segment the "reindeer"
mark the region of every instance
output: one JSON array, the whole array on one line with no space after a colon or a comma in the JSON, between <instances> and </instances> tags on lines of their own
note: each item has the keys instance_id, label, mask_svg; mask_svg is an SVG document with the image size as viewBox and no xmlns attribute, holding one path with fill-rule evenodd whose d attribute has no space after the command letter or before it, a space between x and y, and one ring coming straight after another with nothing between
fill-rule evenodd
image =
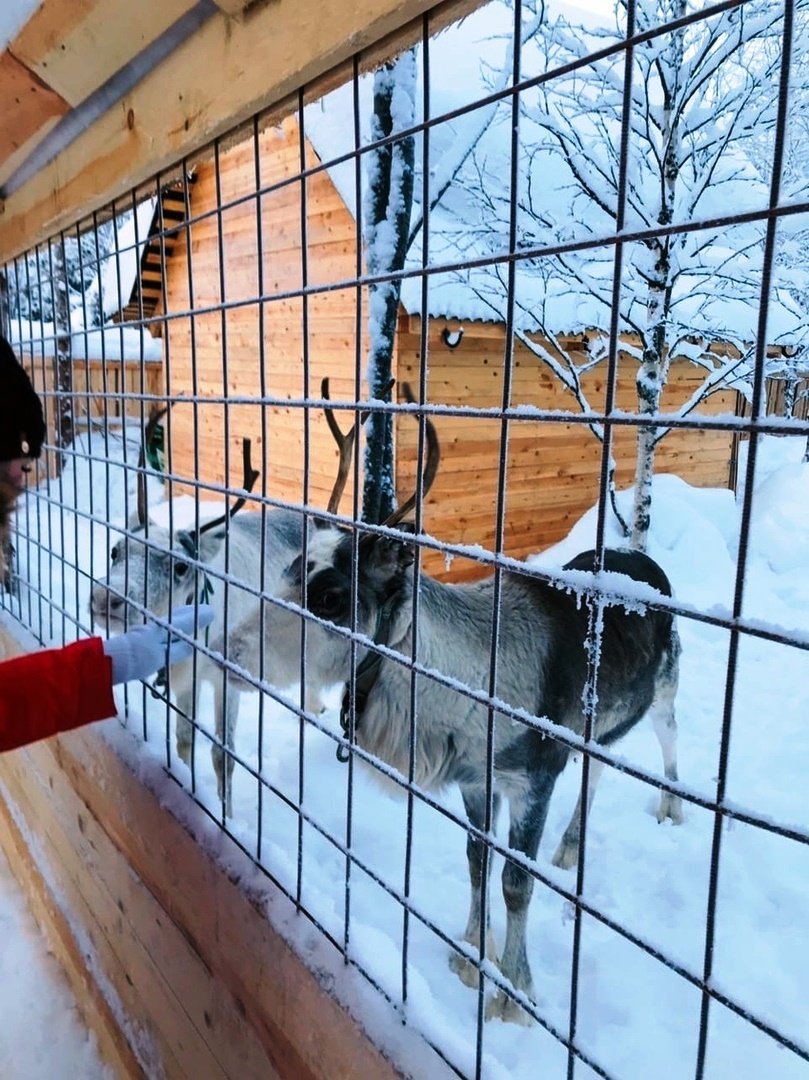
<instances>
[{"instance_id":1,"label":"reindeer","mask_svg":"<svg viewBox=\"0 0 809 1080\"><path fill-rule=\"evenodd\" d=\"M146 610L165 617L172 606L204 599L215 607L216 617L208 632L208 640L227 656L224 593L224 576L228 576L227 626L232 627L257 613L261 586L270 597L281 588L283 571L302 549L304 530L309 531L312 523L296 510L243 511L243 497L225 514L194 529L170 530L149 522L145 475L145 450L155 426L168 409L153 410L146 428L138 463L137 520L130 522L124 537L113 546L107 577L97 582L91 590L90 612L94 621L114 634L143 619ZM200 651L196 659L196 678L193 658L171 666L170 687L177 701L176 750L182 761L191 766L194 719L197 714L202 681L213 684L216 739L210 747L218 792L227 816L232 816L233 745L242 685L235 681L227 688L221 665ZM292 613L286 618L288 632L266 658L265 678L282 688L300 678L300 622ZM316 638L328 631L313 629L307 647L307 667L316 673L304 702L306 708L317 713L323 708L319 688L335 684L340 676L329 667L329 653ZM328 409L327 420L339 447L339 469L327 510L335 514L349 473L354 428L343 436ZM249 493L258 475L250 466L250 441L244 440L244 489ZM324 400L329 398L328 379L322 385ZM328 662L325 670L318 667L322 658Z\"/></svg>"},{"instance_id":2,"label":"reindeer","mask_svg":"<svg viewBox=\"0 0 809 1080\"><path fill-rule=\"evenodd\" d=\"M310 635L322 624L344 629L316 639L329 653L307 677L316 684L319 671L339 672L346 689L342 717L346 747L355 744L429 792L457 783L472 827L466 842L472 901L463 940L473 949L481 947L481 899L486 852L481 833L486 829L489 711L486 704L422 673L416 679L416 719L411 718L411 659L474 691L488 693L491 665L491 632L496 594L493 577L471 585L444 584L422 573L414 584L414 544L401 533L412 529L403 520L415 504L415 494L376 531L355 538L349 530L331 526L310 533L306 563L299 553L283 574L278 595L289 602L303 602L313 617ZM583 703L587 679L588 611L579 597L534 576L509 571L501 574L495 698L523 714L547 719L581 736L585 730ZM663 747L666 776L676 780L674 700L678 677L679 640L671 614L650 607L643 616L616 605L604 609L593 738L607 747L650 712ZM568 758L570 749L540 724L495 709L492 742L492 811L495 819L503 797L510 805L509 848L530 861L536 858L554 785ZM531 1022L519 997L534 1001L535 991L526 948L526 920L534 879L522 860L506 858L501 879L508 920L500 970L517 995L500 988L487 1005L486 1016L521 1023ZM251 672L256 670L261 648L269 658L279 642L278 624L268 618L262 643L255 620L236 628L228 643L231 660ZM606 550L603 568L647 584L666 597L672 595L668 578L654 561L640 552ZM581 813L578 806L554 859L563 866L576 863ZM467 986L478 986L479 968L461 949L451 957L451 966ZM422 490L428 491L438 465L438 440L429 419L426 425L428 453ZM679 797L664 792L657 818L681 819ZM593 570L594 551L578 555L565 569ZM402 655L402 663L367 647L368 638ZM352 680L350 630L360 632L356 669ZM495 959L494 938L488 924L485 929L486 956ZM413 609L418 600L418 623L414 653ZM600 770L594 760L588 801ZM354 576L354 543L359 553Z\"/></svg>"}]
</instances>

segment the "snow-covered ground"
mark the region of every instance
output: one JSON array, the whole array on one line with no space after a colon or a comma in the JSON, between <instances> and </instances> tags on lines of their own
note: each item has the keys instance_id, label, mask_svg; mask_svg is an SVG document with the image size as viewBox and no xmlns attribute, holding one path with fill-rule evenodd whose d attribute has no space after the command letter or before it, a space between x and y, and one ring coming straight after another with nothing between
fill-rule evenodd
<instances>
[{"instance_id":1,"label":"snow-covered ground","mask_svg":"<svg viewBox=\"0 0 809 1080\"><path fill-rule=\"evenodd\" d=\"M403 913L408 806L379 789L361 770L354 771L351 790L351 851L356 860L345 887L349 770L335 760L333 740L284 709L265 698L261 863L288 894L296 895L300 841L301 904L339 942L348 928L349 954L396 1003L402 1001ZM585 901L697 978L702 975L714 814L689 803L681 827L656 823L657 790L612 768L603 775L589 825L584 893ZM806 1005L809 962L809 845L731 820L722 829L712 982L721 993L809 1052ZM626 1080L676 1080L694 1074L701 1001L699 989L598 920L583 917L577 1040L608 1075ZM740 643L727 774L727 804L806 833L809 829L809 743L805 727L809 657L806 650L745 636ZM416 800L409 825L412 838L410 896L416 914L407 927L407 1001L400 1011L464 1076L476 1074L477 995L448 972L448 947L426 923L455 939L465 925L468 893L464 833L461 825ZM760 443L743 616L807 640L809 632L809 466L800 464L804 440L770 438ZM694 489L677 477L657 477L650 551L671 577L678 600L704 613L727 614L732 604L739 533L739 505L729 491ZM729 644L728 632L690 619L680 619L683 653L678 701L680 777L686 790L715 799ZM68 612L78 612L85 628L88 582L58 561L103 574L106 528L69 513L37 524L37 497L32 494L21 515L22 532L39 533L53 561L20 542L21 556ZM809 1063L715 1001L711 1006L706 1075L716 1080L809 1080ZM574 922L569 902L539 882L530 911L528 939L541 1013L556 1030L567 1032ZM481 1074L490 1080L565 1076L566 1050L541 1026L525 1029L493 1021L483 1030ZM575 890L575 873L554 868L550 860L576 799L580 768L570 764L557 786L538 858L539 872L566 891ZM62 481L61 499L105 517L106 468L81 461ZM257 851L258 783L236 765L232 830L248 850ZM616 747L619 757L657 776L663 771L651 725L641 724ZM243 698L236 741L238 755L257 768L258 694ZM564 542L537 559L555 566L592 543L595 517L591 511ZM150 739L145 753L165 761L165 710L151 699L147 704ZM197 745L197 798L216 809L215 784L206 748ZM505 928L497 859L492 890L493 925L500 942ZM122 515L120 469L110 465L111 514ZM315 967L321 946L309 920L299 920ZM440 800L460 821L464 812L456 791ZM22 595L22 615L38 619L38 605ZM202 724L213 730L209 696L205 693ZM173 760L174 773L189 784L187 767ZM364 979L350 968L347 977L368 993ZM109 459L120 458L120 443L109 443ZM390 1012L390 1031L399 1031L400 1015ZM298 804L308 817L299 834ZM334 710L322 722L337 730ZM595 1075L579 1065L576 1076ZM96 456L108 449L94 442Z\"/></svg>"}]
</instances>

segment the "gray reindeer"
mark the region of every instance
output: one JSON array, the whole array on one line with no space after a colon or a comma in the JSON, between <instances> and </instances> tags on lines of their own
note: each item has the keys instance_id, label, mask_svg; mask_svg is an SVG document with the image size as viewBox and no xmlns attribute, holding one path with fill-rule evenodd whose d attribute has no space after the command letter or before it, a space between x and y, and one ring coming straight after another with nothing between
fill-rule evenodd
<instances>
[{"instance_id":1,"label":"gray reindeer","mask_svg":"<svg viewBox=\"0 0 809 1080\"><path fill-rule=\"evenodd\" d=\"M407 662L413 654L414 546L403 537L368 532L359 537L356 581L352 584L354 538L349 530L331 526L311 532L305 567L300 553L287 568L277 595L294 603L305 597L307 610L325 623L349 629L356 595L356 631L402 655L402 663L359 645L353 713L347 705L351 676L350 641L345 631L316 638L330 656L321 658L318 670L336 672L347 687L343 713L345 732L356 744L406 777L412 774L415 785L430 792L458 783L469 820L476 830L466 841L472 899L464 940L473 950L480 946L484 843L478 836L486 825L488 708L452 686L421 674L416 679L417 719L411 728L411 672ZM587 608L577 596L533 576L512 572L502 574L497 657L496 697L514 709L548 719L580 735L584 732L583 699L587 678ZM597 686L597 708L593 738L607 747L650 712L663 748L666 777L677 780L675 704L680 646L672 615L652 608L642 615L616 605L604 608ZM470 585L445 584L419 574L416 662L471 690L486 693L490 684L494 578ZM535 725L496 710L493 743L493 813L505 797L510 805L509 848L531 860L536 857L554 785L568 758L569 748ZM534 987L526 949L526 919L534 878L519 860L506 858L501 880L507 913L506 941L498 966L512 988L533 1001ZM248 671L255 672L262 646L267 657L275 651L290 613L277 607L266 623L263 644L253 617L235 630L228 643L231 658ZM655 561L638 552L606 550L604 566L669 596L672 588ZM486 1016L522 1023L531 1022L518 997L500 989L487 1005ZM574 865L578 852L580 805L570 821L554 860L561 865ZM468 986L478 985L478 965L458 951L450 965ZM438 466L438 443L431 423L427 421L428 456L423 485L426 492ZM680 798L663 792L658 817L681 821ZM594 552L584 552L565 569L593 570ZM401 527L415 500L415 495L384 524ZM486 926L486 955L495 958L493 935ZM600 770L593 760L588 802ZM306 675L316 683L317 669Z\"/></svg>"},{"instance_id":2,"label":"gray reindeer","mask_svg":"<svg viewBox=\"0 0 809 1080\"><path fill-rule=\"evenodd\" d=\"M227 627L234 627L255 614L261 586L270 597L281 591L284 571L303 548L303 529L311 530L311 523L296 510L241 511L246 499L240 498L228 513L195 529L170 530L148 521L143 453L154 427L166 410L153 411L145 432L139 462L138 515L112 549L107 577L97 582L91 590L90 609L92 620L112 633L122 632L128 626L143 620L145 611L165 617L171 607L204 599L215 607L216 615L207 639L227 656L224 595L227 586ZM177 703L176 750L182 761L191 766L194 721L197 716L201 686L204 680L213 684L216 739L210 747L218 791L227 816L232 816L233 747L242 685L236 681L227 686L221 665L199 652L195 667L192 659L171 666L170 687ZM267 653L264 674L268 680L282 688L300 680L300 623L295 615L288 616L289 632L276 642L274 651ZM307 641L307 667L314 675L304 702L307 708L316 712L322 709L318 688L336 684L340 674L332 671L329 652L317 638L329 632L314 627ZM327 510L335 512L347 479L353 431L339 437L340 465ZM249 439L244 442L244 488L249 492L257 476L249 463ZM328 381L323 382L323 396L328 400ZM328 414L330 428L337 439L333 418Z\"/></svg>"}]
</instances>

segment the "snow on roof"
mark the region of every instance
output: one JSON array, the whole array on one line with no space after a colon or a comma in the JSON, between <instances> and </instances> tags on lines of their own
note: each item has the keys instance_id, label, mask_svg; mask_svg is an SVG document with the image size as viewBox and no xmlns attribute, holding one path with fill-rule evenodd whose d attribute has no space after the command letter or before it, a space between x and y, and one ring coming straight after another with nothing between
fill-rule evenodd
<instances>
[{"instance_id":1,"label":"snow on roof","mask_svg":"<svg viewBox=\"0 0 809 1080\"><path fill-rule=\"evenodd\" d=\"M113 326L85 329L74 325L71 334L71 355L74 360L143 360L147 362L162 362L162 347L161 342L139 328L124 326ZM16 354L27 357L52 358L56 351L55 328L53 322L35 323L13 319L11 323L10 343Z\"/></svg>"},{"instance_id":2,"label":"snow on roof","mask_svg":"<svg viewBox=\"0 0 809 1080\"><path fill-rule=\"evenodd\" d=\"M507 99L431 126L429 140L431 193L441 189L452 164L469 152L459 176L429 215L429 267L457 267L428 275L427 309L430 316L470 321L502 321L506 263L500 276L490 267L469 267L469 263L508 254L506 233L495 242L470 188L481 183L478 170L485 171L487 191L507 201L510 168L511 102ZM439 117L509 85L502 73L507 71L514 9L502 0L495 0L430 40L430 116ZM588 253L588 272L603 275L603 300L555 275L549 263L519 261L516 266L516 325L520 330L571 333L609 326L609 306L614 247L608 243ZM754 340L757 334L758 305L748 292L739 293L725 268L726 284L720 288L706 266L698 276L683 274L675 294L675 312L680 323L708 337L733 337ZM350 212L358 221L354 122L354 86L349 82L305 109L305 132ZM530 182L534 199L541 197L543 210L564 227L566 241L614 234L614 222L573 194L570 175L559 153L539 151L521 178L523 196ZM727 153L720 164L724 181L701 197L698 213L701 217L767 205L767 189L749 163L737 153ZM557 2L548 5L550 17L560 15L598 35L599 47L618 35L613 0L585 0L587 9ZM770 300L768 338L772 343L797 344L808 337L807 319L785 289L775 290ZM361 147L369 143L374 77L367 75L357 81ZM401 303L408 313L421 315L423 300L421 273L402 282ZM420 220L421 173L424 142L418 135L415 141L417 179L412 220ZM522 49L522 76L539 72L543 59L533 47ZM522 148L539 142L538 130L524 113L519 121ZM406 268L418 271L422 268L421 236L411 245ZM539 236L521 235L519 243L528 250L548 242L550 229ZM750 273L760 275L760 252L745 256ZM422 64L418 63L417 111L423 102ZM727 252L716 251L715 265L720 266L728 255L743 262L729 246ZM646 225L630 208L626 228ZM645 256L639 245L629 254L636 268ZM363 157L360 193L367 188ZM639 304L629 314L641 316Z\"/></svg>"},{"instance_id":3,"label":"snow on roof","mask_svg":"<svg viewBox=\"0 0 809 1080\"><path fill-rule=\"evenodd\" d=\"M117 251L102 259L99 277L92 283L87 292L89 297L98 291L100 279L101 297L101 310L106 318L120 312L128 303L138 276L142 252L146 244L156 205L156 198L150 198L139 204L135 212L129 211L117 228L116 247Z\"/></svg>"},{"instance_id":4,"label":"snow on roof","mask_svg":"<svg viewBox=\"0 0 809 1080\"><path fill-rule=\"evenodd\" d=\"M492 92L485 82L485 73L502 71L510 53L513 8L510 4L494 0L430 39L430 115L434 117L450 112ZM355 157L354 112L354 85L347 83L305 109L305 133L354 219L359 217L356 204L356 168L359 159ZM429 214L432 266L465 263L488 254L470 241L464 211L464 197L457 187L447 191L439 206ZM443 186L447 162L452 162L477 143L495 111L504 116L509 104L475 110L430 128L430 178L433 191ZM465 280L454 274L431 276L428 294L429 315L491 322L496 317L478 293L492 288L491 274L474 272ZM547 8L552 15L563 14L584 26L615 28L614 0L585 0L581 6L551 1ZM360 121L359 146L371 142L370 123L373 106L373 75L361 76L357 88ZM420 314L422 303L422 278L416 275L402 284L401 301L408 314ZM422 120L423 85L422 66L418 64L417 123ZM407 264L414 269L421 266L420 241L414 242ZM416 170L422 171L423 140L415 138ZM418 184L414 196L414 220L421 217ZM590 314L581 313L582 325L596 325ZM493 140L502 153L503 136L499 130ZM484 136L480 143L492 142L491 136ZM363 168L361 192L366 188Z\"/></svg>"}]
</instances>

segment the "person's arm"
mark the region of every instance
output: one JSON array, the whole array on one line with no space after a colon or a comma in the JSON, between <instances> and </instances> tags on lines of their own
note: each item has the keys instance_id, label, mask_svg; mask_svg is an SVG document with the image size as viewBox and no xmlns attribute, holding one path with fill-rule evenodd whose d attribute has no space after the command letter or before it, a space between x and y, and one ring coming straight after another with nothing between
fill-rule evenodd
<instances>
[{"instance_id":1,"label":"person's arm","mask_svg":"<svg viewBox=\"0 0 809 1080\"><path fill-rule=\"evenodd\" d=\"M27 654L0 663L0 753L76 727L115 715L117 711L112 692L112 662L104 651L102 639L97 637L80 640L63 648Z\"/></svg>"},{"instance_id":2,"label":"person's arm","mask_svg":"<svg viewBox=\"0 0 809 1080\"><path fill-rule=\"evenodd\" d=\"M193 645L170 632L176 629L188 635L211 625L215 610L207 603L176 608L171 614L168 628L154 623L136 627L126 633L104 641L98 637L83 639L62 648L28 654L0 663L0 753L114 715L117 711L112 692L113 684L146 678L163 666L179 662L192 656Z\"/></svg>"}]
</instances>

